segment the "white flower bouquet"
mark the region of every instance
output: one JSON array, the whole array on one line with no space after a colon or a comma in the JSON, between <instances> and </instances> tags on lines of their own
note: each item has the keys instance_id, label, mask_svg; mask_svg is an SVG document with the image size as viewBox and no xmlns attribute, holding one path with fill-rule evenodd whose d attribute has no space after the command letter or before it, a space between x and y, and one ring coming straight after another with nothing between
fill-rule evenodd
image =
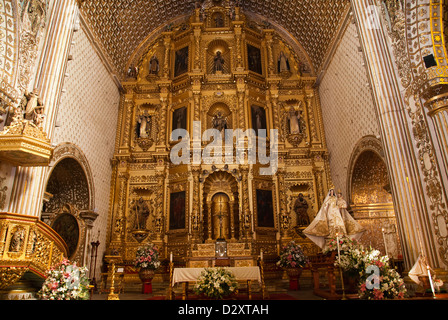
<instances>
[{"instance_id":1,"label":"white flower bouquet","mask_svg":"<svg viewBox=\"0 0 448 320\"><path fill-rule=\"evenodd\" d=\"M202 273L194 287L195 293L204 295L209 298L218 299L225 297L237 292L238 288L238 284L234 276L230 271L223 268L218 267L216 268L206 268Z\"/></svg>"}]
</instances>

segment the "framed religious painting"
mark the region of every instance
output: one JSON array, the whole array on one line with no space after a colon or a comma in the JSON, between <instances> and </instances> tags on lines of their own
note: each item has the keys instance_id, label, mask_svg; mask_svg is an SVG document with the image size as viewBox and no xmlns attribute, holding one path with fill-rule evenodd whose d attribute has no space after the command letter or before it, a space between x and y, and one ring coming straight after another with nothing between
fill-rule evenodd
<instances>
[{"instance_id":1,"label":"framed religious painting","mask_svg":"<svg viewBox=\"0 0 448 320\"><path fill-rule=\"evenodd\" d=\"M274 214L273 199L272 190L256 189L256 199L257 219L257 223L258 227L265 227L274 228Z\"/></svg>"},{"instance_id":2,"label":"framed religious painting","mask_svg":"<svg viewBox=\"0 0 448 320\"><path fill-rule=\"evenodd\" d=\"M174 110L173 109L172 116L172 131L179 129L187 130L187 116L188 118L187 110L188 112L187 107L181 107ZM173 141L177 141L179 137L183 137L183 135L179 135L175 137L174 137Z\"/></svg>"},{"instance_id":3,"label":"framed religious painting","mask_svg":"<svg viewBox=\"0 0 448 320\"><path fill-rule=\"evenodd\" d=\"M251 108L251 113L252 129L254 129L256 135L259 136L259 130L263 129L267 130L267 125L266 112L264 108L260 106L256 105L252 105ZM265 133L267 136L267 132Z\"/></svg>"},{"instance_id":4,"label":"framed religious painting","mask_svg":"<svg viewBox=\"0 0 448 320\"><path fill-rule=\"evenodd\" d=\"M174 77L176 77L185 73L188 72L189 50L188 46L187 46L180 49L175 52L174 71Z\"/></svg>"},{"instance_id":5,"label":"framed religious painting","mask_svg":"<svg viewBox=\"0 0 448 320\"><path fill-rule=\"evenodd\" d=\"M261 52L260 48L254 46L249 44L247 44L247 48L248 68L249 70L259 74L262 75L262 67Z\"/></svg>"},{"instance_id":6,"label":"framed religious painting","mask_svg":"<svg viewBox=\"0 0 448 320\"><path fill-rule=\"evenodd\" d=\"M78 246L80 235L80 230L78 222L76 218L72 214L66 213L62 213L55 219L51 226L62 238L66 243L68 247L68 258L72 257L76 251Z\"/></svg>"},{"instance_id":7,"label":"framed religious painting","mask_svg":"<svg viewBox=\"0 0 448 320\"><path fill-rule=\"evenodd\" d=\"M170 194L170 200L169 223L169 230L185 229L186 203L186 191L181 191L179 192L174 192Z\"/></svg>"}]
</instances>

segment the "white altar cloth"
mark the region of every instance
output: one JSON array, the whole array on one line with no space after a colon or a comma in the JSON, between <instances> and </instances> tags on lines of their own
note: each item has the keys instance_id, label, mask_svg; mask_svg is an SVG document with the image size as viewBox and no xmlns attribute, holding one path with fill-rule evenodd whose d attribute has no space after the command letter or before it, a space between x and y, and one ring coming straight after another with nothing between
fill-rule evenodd
<instances>
[{"instance_id":1,"label":"white altar cloth","mask_svg":"<svg viewBox=\"0 0 448 320\"><path fill-rule=\"evenodd\" d=\"M223 268L232 272L236 279L236 280L257 281L261 284L261 278L260 269L257 265L257 267L223 267ZM176 283L183 282L194 282L198 281L202 271L206 268L174 268L173 273L173 279L172 283L173 287Z\"/></svg>"}]
</instances>

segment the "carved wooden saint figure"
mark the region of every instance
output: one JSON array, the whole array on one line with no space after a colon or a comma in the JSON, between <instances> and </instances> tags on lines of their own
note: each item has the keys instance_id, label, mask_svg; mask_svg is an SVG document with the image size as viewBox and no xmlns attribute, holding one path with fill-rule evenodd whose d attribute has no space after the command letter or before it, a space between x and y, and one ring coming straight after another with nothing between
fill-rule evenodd
<instances>
[{"instance_id":1,"label":"carved wooden saint figure","mask_svg":"<svg viewBox=\"0 0 448 320\"><path fill-rule=\"evenodd\" d=\"M310 223L309 218L307 212L309 206L307 202L304 198L302 193L299 193L298 197L295 202L294 205L294 210L297 215L297 226L302 226L307 225Z\"/></svg>"},{"instance_id":2,"label":"carved wooden saint figure","mask_svg":"<svg viewBox=\"0 0 448 320\"><path fill-rule=\"evenodd\" d=\"M226 129L227 129L227 121L225 117L223 117L221 112L219 111L214 117L212 121L213 128L216 129L221 132Z\"/></svg>"},{"instance_id":3,"label":"carved wooden saint figure","mask_svg":"<svg viewBox=\"0 0 448 320\"><path fill-rule=\"evenodd\" d=\"M150 60L149 65L149 74L156 75L158 74L159 70L159 61L156 55L154 54Z\"/></svg>"},{"instance_id":4,"label":"carved wooden saint figure","mask_svg":"<svg viewBox=\"0 0 448 320\"><path fill-rule=\"evenodd\" d=\"M143 199L141 196L140 198L135 204L133 209L135 214L135 218L133 230L146 230L146 226L147 220L151 212L149 207L147 203Z\"/></svg>"},{"instance_id":5,"label":"carved wooden saint figure","mask_svg":"<svg viewBox=\"0 0 448 320\"><path fill-rule=\"evenodd\" d=\"M290 71L290 67L288 58L286 56L283 51L281 51L278 60L278 71L279 73L288 72Z\"/></svg>"},{"instance_id":6,"label":"carved wooden saint figure","mask_svg":"<svg viewBox=\"0 0 448 320\"><path fill-rule=\"evenodd\" d=\"M300 112L295 110L293 106L291 106L289 112L289 134L297 134L301 133L300 118Z\"/></svg>"},{"instance_id":7,"label":"carved wooden saint figure","mask_svg":"<svg viewBox=\"0 0 448 320\"><path fill-rule=\"evenodd\" d=\"M214 73L219 72L217 71L221 72L223 71L224 59L220 51L217 51L214 58Z\"/></svg>"},{"instance_id":8,"label":"carved wooden saint figure","mask_svg":"<svg viewBox=\"0 0 448 320\"><path fill-rule=\"evenodd\" d=\"M151 116L147 114L142 114L138 119L136 129L136 134L138 138L146 138L150 137L151 126L151 122L152 120Z\"/></svg>"}]
</instances>

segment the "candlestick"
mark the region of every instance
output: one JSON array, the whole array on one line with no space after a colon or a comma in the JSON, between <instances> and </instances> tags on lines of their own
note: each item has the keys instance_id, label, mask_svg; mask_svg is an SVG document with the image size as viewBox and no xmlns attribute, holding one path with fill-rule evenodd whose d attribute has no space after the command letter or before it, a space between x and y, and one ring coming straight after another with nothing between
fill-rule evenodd
<instances>
[{"instance_id":1,"label":"candlestick","mask_svg":"<svg viewBox=\"0 0 448 320\"><path fill-rule=\"evenodd\" d=\"M336 233L337 244L338 252L339 270L341 279L342 291L343 291L342 300L346 300L347 299L345 293L345 289L343 275L340 258L340 252L339 237L339 233Z\"/></svg>"},{"instance_id":2,"label":"candlestick","mask_svg":"<svg viewBox=\"0 0 448 320\"><path fill-rule=\"evenodd\" d=\"M384 228L382 228L382 232L383 238L385 249L386 256L388 256L388 254L387 245L385 237Z\"/></svg>"},{"instance_id":3,"label":"candlestick","mask_svg":"<svg viewBox=\"0 0 448 320\"><path fill-rule=\"evenodd\" d=\"M436 298L435 293L433 281L431 275L430 268L427 264L427 270L428 274L431 287L432 293L433 293L433 297L434 299Z\"/></svg>"},{"instance_id":4,"label":"candlestick","mask_svg":"<svg viewBox=\"0 0 448 320\"><path fill-rule=\"evenodd\" d=\"M340 234L336 233L337 242L338 254L338 259L340 265L340 252L339 239L339 235Z\"/></svg>"}]
</instances>

